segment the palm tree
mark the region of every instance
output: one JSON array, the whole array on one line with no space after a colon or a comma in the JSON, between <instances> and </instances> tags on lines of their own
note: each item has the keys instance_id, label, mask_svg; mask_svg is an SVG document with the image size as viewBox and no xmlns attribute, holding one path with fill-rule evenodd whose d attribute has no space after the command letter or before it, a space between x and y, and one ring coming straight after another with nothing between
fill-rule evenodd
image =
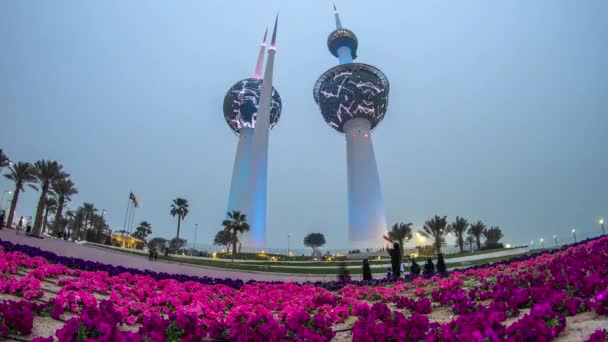
<instances>
[{"instance_id":1,"label":"palm tree","mask_svg":"<svg viewBox=\"0 0 608 342\"><path fill-rule=\"evenodd\" d=\"M473 243L475 242L475 238L471 235L468 235L465 241L468 246L469 244L469 250L472 251L473 249Z\"/></svg>"},{"instance_id":2,"label":"palm tree","mask_svg":"<svg viewBox=\"0 0 608 342\"><path fill-rule=\"evenodd\" d=\"M44 206L45 206L43 224L42 232L44 233L46 231L47 227L48 218L49 212L56 212L57 208L57 202L55 198L53 197L48 197L45 199Z\"/></svg>"},{"instance_id":3,"label":"palm tree","mask_svg":"<svg viewBox=\"0 0 608 342\"><path fill-rule=\"evenodd\" d=\"M486 240L485 242L486 246L490 248L494 248L498 247L498 243L500 239L504 236L499 226L495 226L490 228L483 231L483 235Z\"/></svg>"},{"instance_id":4,"label":"palm tree","mask_svg":"<svg viewBox=\"0 0 608 342\"><path fill-rule=\"evenodd\" d=\"M56 161L40 160L35 163L34 166L37 180L40 185L41 194L39 199L35 217L32 235L36 236L40 236L42 225L44 206L45 200L52 184L60 178L68 177L69 175L62 171L63 166Z\"/></svg>"},{"instance_id":5,"label":"palm tree","mask_svg":"<svg viewBox=\"0 0 608 342\"><path fill-rule=\"evenodd\" d=\"M467 233L475 238L476 243L478 251L480 248L481 250L481 237L486 227L481 221L477 221L476 223L472 224L469 228Z\"/></svg>"},{"instance_id":6,"label":"palm tree","mask_svg":"<svg viewBox=\"0 0 608 342\"><path fill-rule=\"evenodd\" d=\"M224 230L230 232L232 235L232 242L233 246L232 251L232 259L233 261L237 251L238 234L246 232L250 230L250 226L246 221L246 215L241 213L238 211L234 211L232 212L228 212L228 219L223 221L222 224Z\"/></svg>"},{"instance_id":7,"label":"palm tree","mask_svg":"<svg viewBox=\"0 0 608 342\"><path fill-rule=\"evenodd\" d=\"M400 256L403 257L404 245L404 239L409 241L412 237L412 228L411 230L412 223L405 223L401 222L399 223L395 223L392 228L384 238L387 242L399 241L400 249Z\"/></svg>"},{"instance_id":8,"label":"palm tree","mask_svg":"<svg viewBox=\"0 0 608 342\"><path fill-rule=\"evenodd\" d=\"M176 198L171 205L171 208L170 213L173 217L177 216L178 220L177 227L177 232L176 236L178 240L176 241L179 241L179 237L181 221L185 218L189 212L188 207L189 205L187 200L182 198Z\"/></svg>"},{"instance_id":9,"label":"palm tree","mask_svg":"<svg viewBox=\"0 0 608 342\"><path fill-rule=\"evenodd\" d=\"M464 236L466 232L469 225L468 221L465 219L457 216L455 221L449 225L449 231L455 235L459 249L460 253L464 253L464 246L465 240Z\"/></svg>"},{"instance_id":10,"label":"palm tree","mask_svg":"<svg viewBox=\"0 0 608 342\"><path fill-rule=\"evenodd\" d=\"M12 165L8 157L4 154L2 149L0 149L0 172L4 167Z\"/></svg>"},{"instance_id":11,"label":"palm tree","mask_svg":"<svg viewBox=\"0 0 608 342\"><path fill-rule=\"evenodd\" d=\"M435 214L435 217L430 220L426 221L420 234L426 237L431 239L437 254L440 254L442 245L445 244L445 237L448 233L446 216L441 217Z\"/></svg>"},{"instance_id":12,"label":"palm tree","mask_svg":"<svg viewBox=\"0 0 608 342\"><path fill-rule=\"evenodd\" d=\"M136 229L136 230L132 235L132 237L145 241L146 237L152 232L151 225L151 224L146 221L142 221Z\"/></svg>"},{"instance_id":13,"label":"palm tree","mask_svg":"<svg viewBox=\"0 0 608 342\"><path fill-rule=\"evenodd\" d=\"M93 203L92 203L87 202L83 203L82 209L84 214L84 226L85 236L90 227L89 226L94 220L95 213L97 212L97 209L95 208Z\"/></svg>"},{"instance_id":14,"label":"palm tree","mask_svg":"<svg viewBox=\"0 0 608 342\"><path fill-rule=\"evenodd\" d=\"M78 208L77 208L73 215L72 222L72 227L71 231L72 231L71 237L72 241L76 241L80 237L83 224L87 215L85 211L84 207L80 207Z\"/></svg>"},{"instance_id":15,"label":"palm tree","mask_svg":"<svg viewBox=\"0 0 608 342\"><path fill-rule=\"evenodd\" d=\"M65 203L71 201L71 196L77 194L78 190L75 185L71 180L66 177L63 177L52 184L52 188L55 193L57 197L57 210L55 216L55 220L53 229L53 233L56 235L64 228L62 224L63 223L62 214L64 207Z\"/></svg>"},{"instance_id":16,"label":"palm tree","mask_svg":"<svg viewBox=\"0 0 608 342\"><path fill-rule=\"evenodd\" d=\"M36 190L38 190L35 186L30 183L36 182L36 177L34 167L30 163L24 162L19 162L14 164L9 167L9 173L3 176L11 180L15 183L15 189L14 191L8 218L7 222L7 226L12 226L15 211L18 201L20 192L25 190L24 186L27 185Z\"/></svg>"}]
</instances>

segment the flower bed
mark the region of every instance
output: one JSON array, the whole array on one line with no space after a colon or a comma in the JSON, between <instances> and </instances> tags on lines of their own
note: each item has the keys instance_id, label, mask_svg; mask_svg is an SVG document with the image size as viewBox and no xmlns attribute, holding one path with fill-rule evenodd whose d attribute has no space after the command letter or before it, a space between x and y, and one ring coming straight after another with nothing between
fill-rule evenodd
<instances>
[{"instance_id":1,"label":"flower bed","mask_svg":"<svg viewBox=\"0 0 608 342\"><path fill-rule=\"evenodd\" d=\"M334 339L351 339L355 341L477 341L488 340L535 341L552 340L568 331L568 316L591 314L598 320L608 320L608 238L604 237L515 260L427 277L409 278L397 281L386 279L369 282L340 282L300 284L285 282L266 283L157 273L63 257L35 248L0 241L0 293L24 299L20 301L3 301L0 306L0 332L2 336L26 336L41 341L83 341L87 339L98 341L191 341L214 340L263 341L324 341ZM31 328L37 320L50 316L57 326L54 336L37 336ZM605 332L593 329L586 337L594 341L600 340Z\"/></svg>"}]
</instances>

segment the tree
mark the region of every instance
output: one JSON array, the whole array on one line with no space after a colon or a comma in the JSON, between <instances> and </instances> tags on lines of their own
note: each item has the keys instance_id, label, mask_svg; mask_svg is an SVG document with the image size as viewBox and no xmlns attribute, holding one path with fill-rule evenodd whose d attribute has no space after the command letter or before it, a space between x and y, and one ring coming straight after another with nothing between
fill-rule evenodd
<instances>
[{"instance_id":1,"label":"tree","mask_svg":"<svg viewBox=\"0 0 608 342\"><path fill-rule=\"evenodd\" d=\"M326 244L326 239L322 233L309 233L304 239L304 245L313 249L313 255L316 255L317 251L317 248L321 247Z\"/></svg>"},{"instance_id":2,"label":"tree","mask_svg":"<svg viewBox=\"0 0 608 342\"><path fill-rule=\"evenodd\" d=\"M152 230L151 228L151 224L146 221L142 221L136 229L136 230L132 235L132 237L145 241L145 240L149 234L151 234Z\"/></svg>"},{"instance_id":3,"label":"tree","mask_svg":"<svg viewBox=\"0 0 608 342\"><path fill-rule=\"evenodd\" d=\"M464 246L465 240L464 236L466 232L469 225L468 221L465 219L457 216L455 221L450 224L448 228L451 233L455 235L457 243L460 253L464 253Z\"/></svg>"},{"instance_id":4,"label":"tree","mask_svg":"<svg viewBox=\"0 0 608 342\"><path fill-rule=\"evenodd\" d=\"M466 244L469 245L469 250L472 251L473 249L473 244L475 243L475 239L472 235L468 234L466 238Z\"/></svg>"},{"instance_id":5,"label":"tree","mask_svg":"<svg viewBox=\"0 0 608 342\"><path fill-rule=\"evenodd\" d=\"M56 235L64 230L63 223L62 214L64 207L67 202L71 201L71 196L77 194L78 190L75 185L71 180L66 177L62 177L56 181L52 184L52 188L57 197L57 208L55 216L55 221L53 227L53 233Z\"/></svg>"},{"instance_id":6,"label":"tree","mask_svg":"<svg viewBox=\"0 0 608 342\"><path fill-rule=\"evenodd\" d=\"M220 246L225 246L227 251L228 250L228 246L232 243L232 233L228 231L224 230L220 230L216 235L214 239L214 244Z\"/></svg>"},{"instance_id":7,"label":"tree","mask_svg":"<svg viewBox=\"0 0 608 342\"><path fill-rule=\"evenodd\" d=\"M484 230L483 233L484 238L486 239L485 244L488 248L498 248L499 246L499 240L504 236L499 226L495 226Z\"/></svg>"},{"instance_id":8,"label":"tree","mask_svg":"<svg viewBox=\"0 0 608 342\"><path fill-rule=\"evenodd\" d=\"M0 170L5 167L10 166L11 162L8 157L4 154L2 149L0 149Z\"/></svg>"},{"instance_id":9,"label":"tree","mask_svg":"<svg viewBox=\"0 0 608 342\"><path fill-rule=\"evenodd\" d=\"M63 166L56 161L42 160L38 160L34 165L36 178L40 186L40 192L41 192L38 203L34 223L32 235L36 236L40 236L41 232L45 199L46 199L50 189L51 184L62 178L70 176L62 170Z\"/></svg>"},{"instance_id":10,"label":"tree","mask_svg":"<svg viewBox=\"0 0 608 342\"><path fill-rule=\"evenodd\" d=\"M71 237L72 241L75 241L80 239L81 232L82 230L83 224L85 221L87 213L86 212L84 208L85 207L78 207L74 212L73 218L72 221L72 230ZM86 226L85 224L85 228L86 230Z\"/></svg>"},{"instance_id":11,"label":"tree","mask_svg":"<svg viewBox=\"0 0 608 342\"><path fill-rule=\"evenodd\" d=\"M441 217L435 214L435 217L430 220L426 221L420 234L426 237L431 239L437 254L441 253L441 248L445 243L445 237L448 233L446 216Z\"/></svg>"},{"instance_id":12,"label":"tree","mask_svg":"<svg viewBox=\"0 0 608 342\"><path fill-rule=\"evenodd\" d=\"M179 241L179 238L180 228L181 222L189 212L188 207L189 205L187 200L182 198L175 198L172 203L170 213L173 217L177 216L178 220L177 227L177 232L176 237Z\"/></svg>"},{"instance_id":13,"label":"tree","mask_svg":"<svg viewBox=\"0 0 608 342\"><path fill-rule=\"evenodd\" d=\"M178 254L180 249L186 245L187 241L188 240L177 238L173 238L170 242L170 249L173 250L175 254Z\"/></svg>"},{"instance_id":14,"label":"tree","mask_svg":"<svg viewBox=\"0 0 608 342\"><path fill-rule=\"evenodd\" d=\"M33 189L38 191L37 187L32 184L36 181L36 176L34 168L30 163L24 162L18 162L9 167L9 173L3 176L11 180L15 183L15 188L7 221L7 226L12 226L14 215L18 201L20 192L25 190L24 186L27 185Z\"/></svg>"},{"instance_id":15,"label":"tree","mask_svg":"<svg viewBox=\"0 0 608 342\"><path fill-rule=\"evenodd\" d=\"M44 212L43 227L42 232L44 233L45 232L47 228L48 218L49 213L51 213L56 212L57 208L57 202L55 198L53 197L47 197L44 204L45 208Z\"/></svg>"},{"instance_id":16,"label":"tree","mask_svg":"<svg viewBox=\"0 0 608 342\"><path fill-rule=\"evenodd\" d=\"M92 227L89 227L93 224L97 210L94 205L93 203L85 202L82 207L84 222L84 227L85 237L87 236L88 232L88 230Z\"/></svg>"},{"instance_id":17,"label":"tree","mask_svg":"<svg viewBox=\"0 0 608 342\"><path fill-rule=\"evenodd\" d=\"M399 241L400 249L400 257L403 258L404 244L405 240L409 241L412 237L412 228L411 230L412 223L405 223L401 222L399 223L395 223L392 228L384 238L387 242Z\"/></svg>"},{"instance_id":18,"label":"tree","mask_svg":"<svg viewBox=\"0 0 608 342\"><path fill-rule=\"evenodd\" d=\"M468 234L469 234L474 237L476 242L477 248L478 250L481 249L481 242L480 240L483 233L486 228L485 223L484 225L481 221L477 221L477 222L473 224L469 227Z\"/></svg>"},{"instance_id":19,"label":"tree","mask_svg":"<svg viewBox=\"0 0 608 342\"><path fill-rule=\"evenodd\" d=\"M167 240L163 238L159 237L157 237L151 239L148 244L149 249L155 249L159 252L164 252L164 250L166 247Z\"/></svg>"},{"instance_id":20,"label":"tree","mask_svg":"<svg viewBox=\"0 0 608 342\"><path fill-rule=\"evenodd\" d=\"M224 220L222 223L223 229L231 234L231 241L233 245L232 252L232 259L234 260L237 250L238 234L246 232L250 230L250 227L246 219L246 215L239 212L239 211L227 212L228 219Z\"/></svg>"}]
</instances>

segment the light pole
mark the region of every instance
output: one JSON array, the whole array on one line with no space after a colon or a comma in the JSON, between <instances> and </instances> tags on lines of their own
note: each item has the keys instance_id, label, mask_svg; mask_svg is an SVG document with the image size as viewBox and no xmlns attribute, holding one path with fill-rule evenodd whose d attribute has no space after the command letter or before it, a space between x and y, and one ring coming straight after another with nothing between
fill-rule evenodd
<instances>
[{"instance_id":1,"label":"light pole","mask_svg":"<svg viewBox=\"0 0 608 342\"><path fill-rule=\"evenodd\" d=\"M11 195L12 193L12 191L8 190L4 190L6 191L3 191L0 201L0 211L3 207L2 206L2 202L4 201L4 197L6 193L7 194Z\"/></svg>"},{"instance_id":2,"label":"light pole","mask_svg":"<svg viewBox=\"0 0 608 342\"><path fill-rule=\"evenodd\" d=\"M576 229L572 229L572 232L575 244L577 242L576 235Z\"/></svg>"},{"instance_id":3,"label":"light pole","mask_svg":"<svg viewBox=\"0 0 608 342\"><path fill-rule=\"evenodd\" d=\"M290 234L287 234L287 256L290 256Z\"/></svg>"},{"instance_id":4,"label":"light pole","mask_svg":"<svg viewBox=\"0 0 608 342\"><path fill-rule=\"evenodd\" d=\"M540 238L541 248L544 249L544 239L542 238Z\"/></svg>"},{"instance_id":5,"label":"light pole","mask_svg":"<svg viewBox=\"0 0 608 342\"><path fill-rule=\"evenodd\" d=\"M605 235L605 230L604 221L603 217L601 220L600 218L599 224L601 225L602 231L602 235Z\"/></svg>"},{"instance_id":6,"label":"light pole","mask_svg":"<svg viewBox=\"0 0 608 342\"><path fill-rule=\"evenodd\" d=\"M555 244L555 248L557 248L558 244L557 246L557 235L555 235L553 236Z\"/></svg>"}]
</instances>

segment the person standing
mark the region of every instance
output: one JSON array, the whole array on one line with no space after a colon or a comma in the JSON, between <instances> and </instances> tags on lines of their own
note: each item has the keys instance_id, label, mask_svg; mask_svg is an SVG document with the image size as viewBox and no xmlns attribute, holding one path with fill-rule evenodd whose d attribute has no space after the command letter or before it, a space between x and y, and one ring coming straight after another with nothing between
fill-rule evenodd
<instances>
[{"instance_id":1,"label":"person standing","mask_svg":"<svg viewBox=\"0 0 608 342\"><path fill-rule=\"evenodd\" d=\"M372 280L372 276L371 269L369 262L369 261L366 257L363 261L362 271L363 275L363 280Z\"/></svg>"},{"instance_id":2,"label":"person standing","mask_svg":"<svg viewBox=\"0 0 608 342\"><path fill-rule=\"evenodd\" d=\"M0 213L0 230L4 227L4 223L6 211L4 210L3 209Z\"/></svg>"},{"instance_id":3,"label":"person standing","mask_svg":"<svg viewBox=\"0 0 608 342\"><path fill-rule=\"evenodd\" d=\"M400 277L401 273L401 251L399 243L395 241L393 244L393 248L388 250L391 260L392 272L392 276L396 277Z\"/></svg>"},{"instance_id":4,"label":"person standing","mask_svg":"<svg viewBox=\"0 0 608 342\"><path fill-rule=\"evenodd\" d=\"M18 235L20 230L24 229L23 228L23 224L24 218L25 217L21 216L16 229L16 234Z\"/></svg>"}]
</instances>

